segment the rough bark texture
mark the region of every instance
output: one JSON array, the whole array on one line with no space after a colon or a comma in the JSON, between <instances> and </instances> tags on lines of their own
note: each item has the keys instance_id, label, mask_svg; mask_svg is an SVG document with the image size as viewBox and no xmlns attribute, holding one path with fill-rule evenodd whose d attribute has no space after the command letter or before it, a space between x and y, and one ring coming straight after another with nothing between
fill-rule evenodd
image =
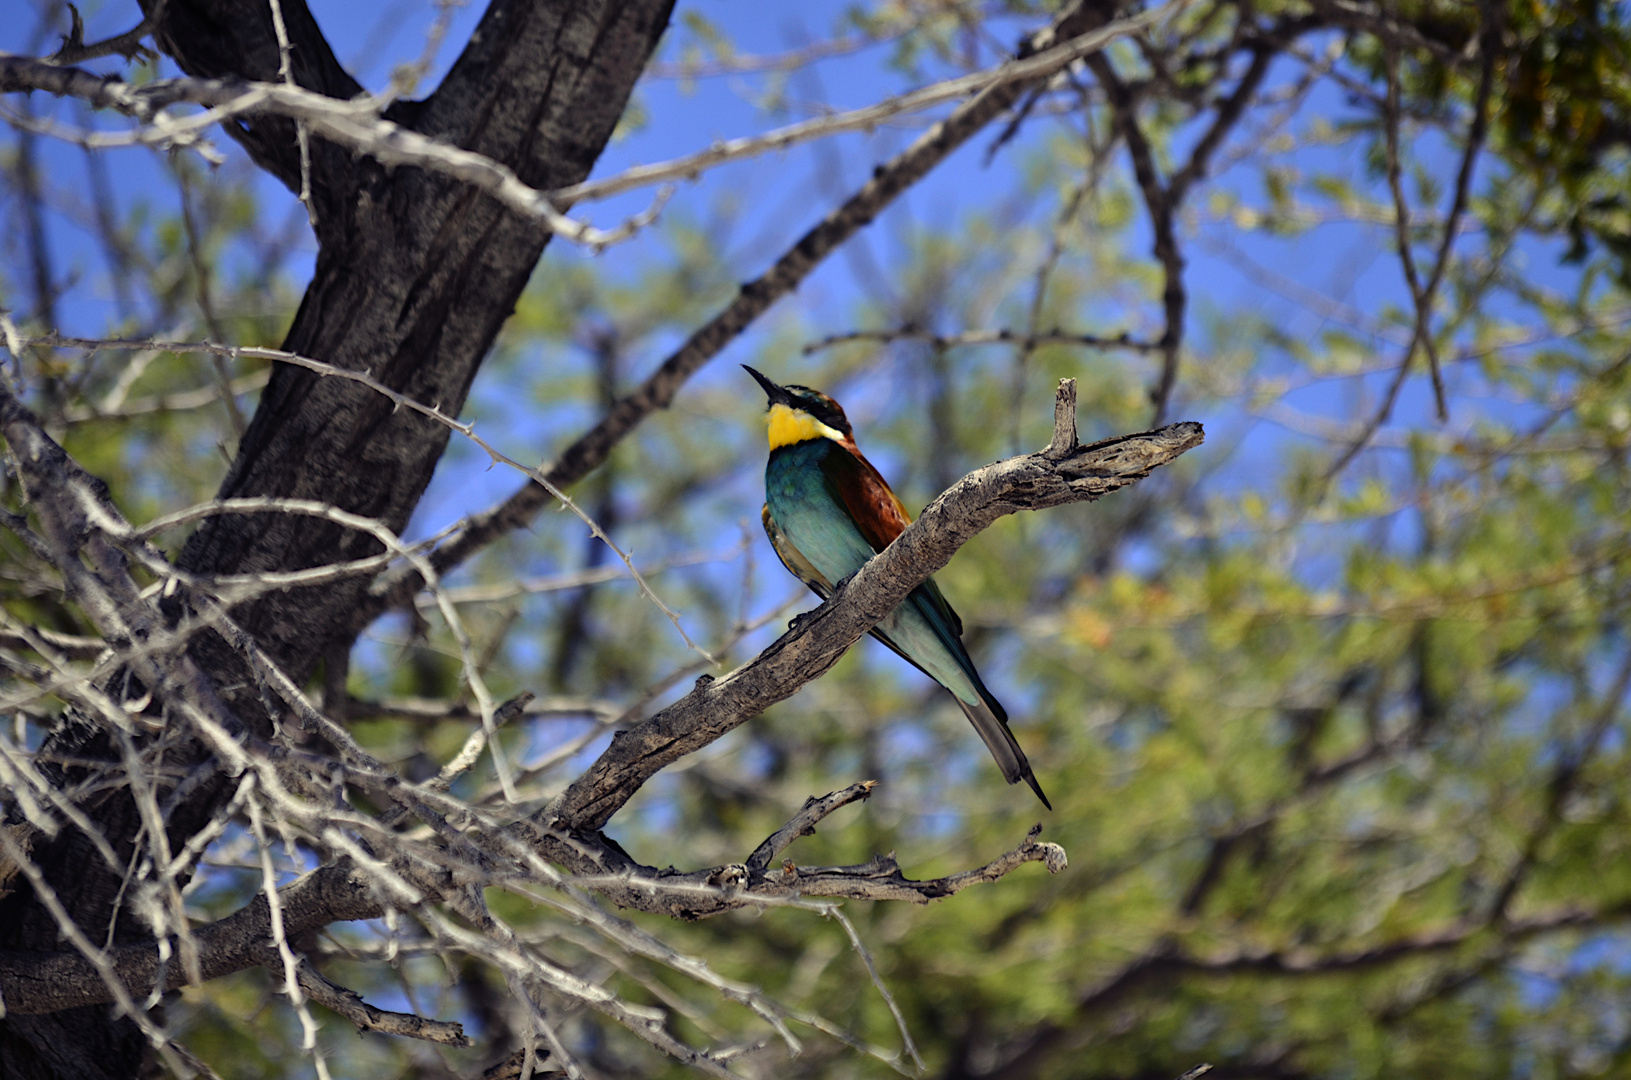
<instances>
[{"instance_id":1,"label":"rough bark texture","mask_svg":"<svg viewBox=\"0 0 1631 1080\"><path fill-rule=\"evenodd\" d=\"M1100 498L1143 478L1204 441L1202 426L1188 422L1083 446L1076 445L1074 380L1063 380L1056 403L1054 436L1045 450L988 465L968 475L935 500L914 523L817 610L802 618L764 652L721 679L701 678L692 693L616 737L599 758L559 799L530 818L502 828L464 830L462 838L495 875L532 876L517 851L529 848L578 876L578 884L628 908L692 920L791 896L929 903L1038 861L1056 874L1067 862L1063 848L1036 840L1040 824L1020 844L982 867L923 882L905 877L892 855L877 855L862 865L828 867L770 866L779 854L836 810L870 795L870 781L811 801L742 862L684 872L639 864L599 829L659 769L709 744L823 673L906 595L949 561L960 546L1003 515ZM100 974L76 951L21 956L0 950L0 991L19 1012L39 1012L112 996ZM378 917L377 881L340 859L279 890L285 930L293 938L340 920ZM196 931L206 979L262 963L267 959L268 907L261 895L238 912ZM128 987L145 988L161 973L156 949L150 939L111 950L110 960ZM411 859L394 859L391 868L423 896L446 898L455 875ZM181 986L182 976L172 968L163 970L166 987Z\"/></svg>"},{"instance_id":2,"label":"rough bark texture","mask_svg":"<svg viewBox=\"0 0 1631 1080\"><path fill-rule=\"evenodd\" d=\"M592 430L574 442L545 471L556 488L566 488L599 466L624 435L654 411L668 406L687 380L780 299L794 292L817 265L894 201L1043 80L1007 81L978 93L888 161L877 166L870 180L807 232L764 273L742 285L737 296L717 315L697 330L635 390L617 400ZM462 533L438 549L431 559L439 573L452 569L500 535L526 526L553 499L544 487L528 482L501 505L469 520ZM1117 5L1111 0L1082 0L1061 12L1052 25L1030 36L1018 51L1022 58L1097 29L1111 20ZM404 569L382 579L352 617L357 632L387 609L404 604L422 584L416 571Z\"/></svg>"},{"instance_id":3,"label":"rough bark texture","mask_svg":"<svg viewBox=\"0 0 1631 1080\"><path fill-rule=\"evenodd\" d=\"M284 348L370 374L402 393L456 414L502 322L509 314L550 236L457 182L411 169L390 170L312 139L310 184L320 246L317 267ZM390 119L508 164L528 184L548 190L583 180L604 146L668 20L673 0L588 1L494 0L449 75L427 101L393 105ZM448 432L360 387L281 365L275 372L220 492L222 497L269 495L320 499L401 530L417 503L445 446ZM93 1007L0 1021L0 1073L9 1078L130 1077L140 1069L144 1045L132 1024ZM279 51L267 0L167 0L157 42L189 75L277 80ZM201 574L297 569L371 553L372 539L312 521L216 517L194 534L179 563ZM269 595L235 612L240 624L297 680L308 678L367 583L359 579L341 585ZM99 941L106 931L119 883L75 829L32 853L75 917ZM308 89L348 98L360 89L337 61L303 0L282 0L295 79ZM302 167L292 122L259 116L231 129L256 162L299 191ZM46 952L60 948L55 923L26 889L0 900L0 948ZM265 735L271 721L231 650L204 638L194 654L228 699L245 723ZM130 799L114 793L87 807L121 857L129 857L140 822ZM223 785L206 783L167 822L177 844L216 808ZM57 736L56 748L78 757L112 757L102 739L70 726ZM146 930L126 912L114 940L135 940ZM170 760L184 767L204 757L196 748L180 747Z\"/></svg>"}]
</instances>

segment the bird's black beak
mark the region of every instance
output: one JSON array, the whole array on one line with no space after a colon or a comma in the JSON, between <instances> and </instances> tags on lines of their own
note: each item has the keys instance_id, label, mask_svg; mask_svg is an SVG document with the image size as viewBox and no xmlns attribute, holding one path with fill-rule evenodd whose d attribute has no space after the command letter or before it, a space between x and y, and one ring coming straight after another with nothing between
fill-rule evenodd
<instances>
[{"instance_id":1,"label":"bird's black beak","mask_svg":"<svg viewBox=\"0 0 1631 1080\"><path fill-rule=\"evenodd\" d=\"M742 366L760 385L765 390L770 405L781 404L791 407L798 407L795 399L787 390L772 381L756 370L744 364Z\"/></svg>"}]
</instances>

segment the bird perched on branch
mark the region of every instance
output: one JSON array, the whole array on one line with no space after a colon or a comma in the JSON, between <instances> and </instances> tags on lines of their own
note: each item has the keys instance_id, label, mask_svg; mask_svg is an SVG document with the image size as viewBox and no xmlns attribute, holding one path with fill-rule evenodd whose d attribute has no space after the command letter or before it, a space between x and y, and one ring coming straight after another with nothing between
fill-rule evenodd
<instances>
[{"instance_id":1,"label":"bird perched on branch","mask_svg":"<svg viewBox=\"0 0 1631 1080\"><path fill-rule=\"evenodd\" d=\"M842 408L826 394L798 385L780 386L747 365L743 365L768 395L769 460L766 472L766 502L762 514L764 528L781 562L825 601L836 584L854 573L898 536L912 520L899 499L858 448ZM923 582L870 632L877 639L951 692L1011 784L1024 779L1048 809L1052 808L1008 726L1006 712L983 683L961 641L962 624L932 578Z\"/></svg>"}]
</instances>

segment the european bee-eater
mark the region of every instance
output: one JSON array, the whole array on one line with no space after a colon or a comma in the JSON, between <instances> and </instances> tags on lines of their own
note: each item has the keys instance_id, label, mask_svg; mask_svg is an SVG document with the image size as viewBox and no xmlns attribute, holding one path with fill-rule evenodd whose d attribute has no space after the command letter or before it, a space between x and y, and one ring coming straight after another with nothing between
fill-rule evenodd
<instances>
[{"instance_id":1,"label":"european bee-eater","mask_svg":"<svg viewBox=\"0 0 1631 1080\"><path fill-rule=\"evenodd\" d=\"M825 601L837 583L851 575L894 540L912 520L899 499L858 448L843 409L829 396L801 385L780 386L744 364L768 396L769 457L762 520L771 544L784 565ZM951 692L1011 784L1023 778L1051 811L1050 805L1008 725L1006 712L983 683L961 641L962 624L931 577L871 631L874 637Z\"/></svg>"}]
</instances>

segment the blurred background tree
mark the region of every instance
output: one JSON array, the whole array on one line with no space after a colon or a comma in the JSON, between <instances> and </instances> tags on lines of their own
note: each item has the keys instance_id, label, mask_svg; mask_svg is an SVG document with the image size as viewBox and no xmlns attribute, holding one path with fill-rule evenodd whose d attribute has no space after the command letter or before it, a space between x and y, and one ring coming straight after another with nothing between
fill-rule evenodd
<instances>
[{"instance_id":1,"label":"blurred background tree","mask_svg":"<svg viewBox=\"0 0 1631 1080\"><path fill-rule=\"evenodd\" d=\"M1204 1062L1217 1077L1631 1076L1631 781L1627 781L1631 522L1631 29L1615 4L1196 0L1048 79L858 233L628 436L571 494L635 561L693 638L735 666L768 644L810 599L776 564L758 526L764 450L760 395L734 362L828 391L847 407L860 443L914 511L971 468L1046 444L1055 381L1079 379L1084 440L1186 418L1206 422L1208 444L1139 486L1101 502L1001 520L938 576L1057 811L1004 784L946 694L871 642L795 697L654 778L608 831L643 864L736 862L812 796L872 778L879 787L787 853L800 866L852 864L891 850L914 878L978 866L1040 821L1071 861L1056 877L1031 868L932 905L771 906L688 924L639 914L638 930L783 1004L799 1054L757 1013L677 961L518 894L490 900L533 953L621 997L737 1075L1172 1078ZM232 146L213 167L190 149L80 149L69 133L130 125L39 94L8 98L1 295L12 315L14 375L43 422L138 524L213 495L267 379L267 361L176 350L67 348L45 335L276 345L290 326L316 251L303 207ZM512 458L551 460L946 107L702 171L648 228L599 254L555 240L495 343L461 415ZM760 9L682 2L595 176L990 68L1057 14L1052 4L931 0ZM447 582L494 695L540 695L502 741L531 801L558 794L623 727L669 703L709 670L576 517L549 513L486 547ZM404 920L335 924L300 947L373 1004L464 1021L474 1049L354 1034L328 1013L313 1056L276 973L253 968L170 996L160 1022L189 1055L227 1077L520 1075L515 1048L537 1031L500 972ZM374 621L310 686L367 751L415 780L432 776L480 723L450 627L424 594ZM36 752L64 702L38 690L27 625L70 645L94 632L15 536L3 533L9 755ZM377 91L427 28L462 43L481 11L404 3L383 12L312 3L316 19L357 80ZM563 998L550 1014L575 1070L602 1077L689 1074L614 1021ZM405 535L422 541L503 498L517 481L455 437ZM197 918L227 916L262 888L261 842L240 811L188 887ZM14 5L5 48L40 55L80 17L59 4ZM320 847L297 835L271 849L283 880L322 861ZM152 59L90 63L136 83L174 68ZM593 208L607 222L638 215L652 195L638 189ZM82 13L110 35L138 16L118 4ZM490 790L494 764L483 757L461 795ZM8 467L7 514L26 511Z\"/></svg>"}]
</instances>

